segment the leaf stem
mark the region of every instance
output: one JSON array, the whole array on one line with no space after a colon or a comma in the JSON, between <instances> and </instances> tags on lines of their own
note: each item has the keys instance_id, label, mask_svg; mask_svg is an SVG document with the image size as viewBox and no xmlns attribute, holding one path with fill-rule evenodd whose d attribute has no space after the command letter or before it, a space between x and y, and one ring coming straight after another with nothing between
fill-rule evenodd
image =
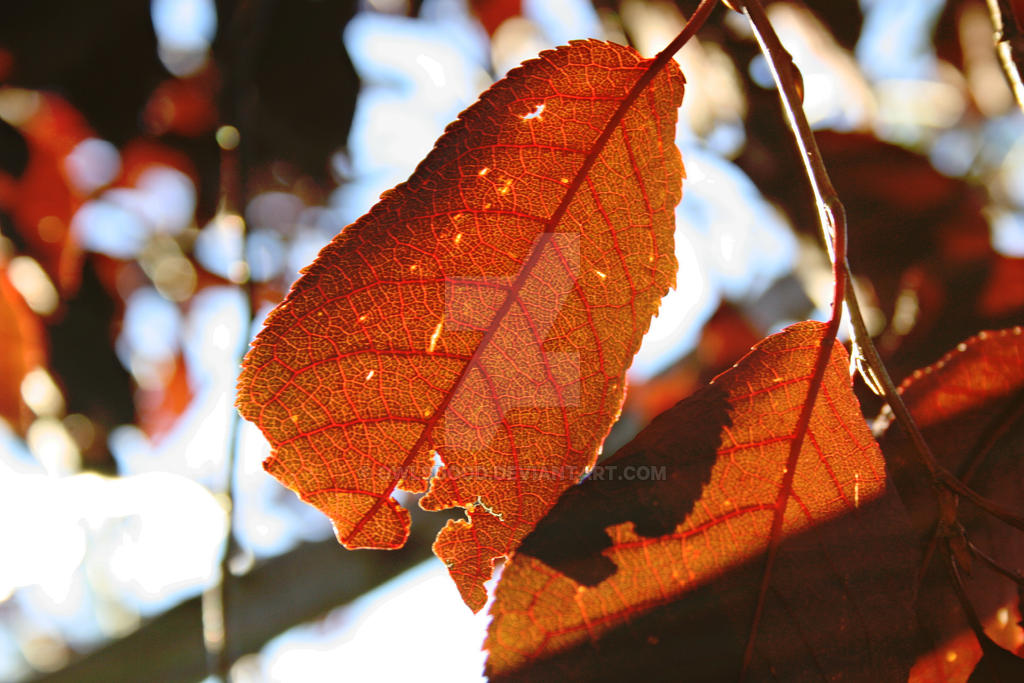
<instances>
[{"instance_id":1,"label":"leaf stem","mask_svg":"<svg viewBox=\"0 0 1024 683\"><path fill-rule=\"evenodd\" d=\"M1012 399L1009 406L1005 409L988 424L962 465L959 480L968 486L989 453L1014 424L1024 416L1024 391L1019 391ZM923 580L924 576L941 539L941 525L936 525L924 554L915 584L915 595ZM1024 585L1024 574L1012 574L1010 570L1003 567L967 540L968 547L979 557L995 569Z\"/></svg>"},{"instance_id":2,"label":"leaf stem","mask_svg":"<svg viewBox=\"0 0 1024 683\"><path fill-rule=\"evenodd\" d=\"M939 470L940 482L953 492L969 500L981 509L1012 527L1024 531L1024 518L979 494L961 481L947 470L943 468Z\"/></svg>"},{"instance_id":3,"label":"leaf stem","mask_svg":"<svg viewBox=\"0 0 1024 683\"><path fill-rule=\"evenodd\" d=\"M1001 564L968 539L967 546L972 554L979 558L989 567L996 572L1024 587L1024 572L1006 567Z\"/></svg>"},{"instance_id":4,"label":"leaf stem","mask_svg":"<svg viewBox=\"0 0 1024 683\"><path fill-rule=\"evenodd\" d=\"M216 52L226 79L220 96L221 120L234 124L237 139L229 143L217 138L220 150L218 218L229 214L242 218L247 201L251 149L249 143L253 113L248 103L254 100L252 66L256 47L266 34L270 6L268 2L242 3L231 15L226 27L224 44ZM229 683L231 666L238 653L231 646L231 618L232 596L236 588L231 566L238 550L235 528L236 467L242 449L242 418L236 410L231 410L224 476L223 501L227 517L225 541L219 564L219 580L204 592L201 601L202 629L208 676L214 680ZM250 269L247 259L248 231L243 218L238 223L240 231L240 252L230 274L243 295L243 324L236 353L235 367L239 368L247 350L254 313L254 294Z\"/></svg>"},{"instance_id":5,"label":"leaf stem","mask_svg":"<svg viewBox=\"0 0 1024 683\"><path fill-rule=\"evenodd\" d=\"M979 643L984 650L989 639L979 618L965 590L954 551L948 538L947 540L946 553L948 560L948 568L953 589L960 603L966 618Z\"/></svg>"},{"instance_id":6,"label":"leaf stem","mask_svg":"<svg viewBox=\"0 0 1024 683\"><path fill-rule=\"evenodd\" d=\"M1021 73L1024 62L1024 35L1014 9L1013 3L1009 0L986 0L995 32L994 39L996 51L1018 106L1024 111L1024 84Z\"/></svg>"},{"instance_id":7,"label":"leaf stem","mask_svg":"<svg viewBox=\"0 0 1024 683\"><path fill-rule=\"evenodd\" d=\"M761 582L743 657L740 680L744 680L750 673L757 633L766 602L771 574L782 540L782 526L796 471L798 459L839 328L844 299L852 289L849 285L846 265L846 222L845 211L831 182L802 107L802 80L792 58L781 44L759 0L739 0L733 3L747 16L762 52L765 56L779 91L779 96L797 146L816 201L821 228L833 267L834 288L831 314L818 353L806 396L796 425L785 472L777 498Z\"/></svg>"},{"instance_id":8,"label":"leaf stem","mask_svg":"<svg viewBox=\"0 0 1024 683\"><path fill-rule=\"evenodd\" d=\"M850 285L847 292L847 306L853 332L853 337L856 348L863 356L872 375L870 381L881 388L883 397L892 411L898 423L906 430L912 443L922 462L927 469L933 481L933 485L938 485L941 480L940 472L943 471L935 456L905 404L899 391L891 377L867 329L854 288ZM849 264L844 262L844 268L849 272Z\"/></svg>"},{"instance_id":9,"label":"leaf stem","mask_svg":"<svg viewBox=\"0 0 1024 683\"><path fill-rule=\"evenodd\" d=\"M1000 440L1024 415L1024 388L1012 398L1007 408L988 425L966 460L959 477L965 484L969 484L986 457Z\"/></svg>"},{"instance_id":10,"label":"leaf stem","mask_svg":"<svg viewBox=\"0 0 1024 683\"><path fill-rule=\"evenodd\" d=\"M830 346L835 334L832 326L837 325L844 295L853 331L854 353L859 349L867 363L868 383L878 386L900 425L907 432L916 451L931 476L933 486L939 493L940 506L955 505L955 499L941 494L943 487L970 500L988 513L1014 527L1024 530L1024 519L981 496L940 465L905 404L896 386L883 363L864 322L854 287L846 252L846 224L845 211L831 182L802 107L802 79L791 57L782 45L759 0L734 0L734 4L746 14L762 52L767 60L815 198L824 239L833 267L835 289L829 333L822 345ZM756 632L768 590L768 579L779 541L776 537L777 524L773 523L772 533L766 567L744 656L741 680L748 674L752 660ZM980 624L963 590L952 549L947 545L954 586L973 625ZM956 513L954 509L940 511L940 520L956 520ZM809 391L808 402L814 403ZM792 464L786 476L791 477ZM985 637L982 629L979 640Z\"/></svg>"},{"instance_id":11,"label":"leaf stem","mask_svg":"<svg viewBox=\"0 0 1024 683\"><path fill-rule=\"evenodd\" d=\"M773 30L758 0L740 0L740 4L750 19L763 53L771 66L790 125L794 133L804 166L818 205L818 210L834 273L843 273L845 280L845 301L849 315L856 349L863 354L871 375L866 381L879 386L897 421L907 433L919 457L929 473L935 487L943 486L967 498L986 511L1012 526L1024 529L1024 520L974 492L939 463L912 416L881 358L867 329L852 282L852 274L844 251L837 251L837 238L845 239L845 212L825 169L821 155L799 103L798 71Z\"/></svg>"},{"instance_id":12,"label":"leaf stem","mask_svg":"<svg viewBox=\"0 0 1024 683\"><path fill-rule=\"evenodd\" d=\"M647 74L640 78L634 88L639 90L646 86L660 70L700 29L704 24L719 0L702 0L687 21L680 33L663 49L656 55Z\"/></svg>"},{"instance_id":13,"label":"leaf stem","mask_svg":"<svg viewBox=\"0 0 1024 683\"><path fill-rule=\"evenodd\" d=\"M824 239L832 263L837 287L842 279L845 287L845 301L852 325L854 342L862 352L874 377L869 379L882 387L883 396L890 405L896 418L908 433L916 449L935 482L939 480L937 461L905 405L876 348L867 329L854 288L845 250L846 222L845 210L830 179L814 137L802 109L798 70L771 25L759 0L741 0L737 3L742 6L750 21L762 51L770 66L813 193L815 198ZM837 249L839 239L843 248Z\"/></svg>"},{"instance_id":14,"label":"leaf stem","mask_svg":"<svg viewBox=\"0 0 1024 683\"><path fill-rule=\"evenodd\" d=\"M1024 518L977 493L939 463L916 423L889 374L866 328L853 287L847 289L847 304L854 333L854 342L861 351L875 379L883 391L883 396L901 427L906 431L922 462L929 471L934 487L944 487L969 500L983 510L1013 527L1024 530Z\"/></svg>"}]
</instances>

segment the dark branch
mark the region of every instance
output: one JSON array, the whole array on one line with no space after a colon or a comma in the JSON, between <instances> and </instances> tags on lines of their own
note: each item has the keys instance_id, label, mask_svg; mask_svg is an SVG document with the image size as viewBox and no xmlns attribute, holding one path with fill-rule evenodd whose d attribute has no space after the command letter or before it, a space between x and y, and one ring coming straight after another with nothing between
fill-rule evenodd
<instances>
[{"instance_id":1,"label":"dark branch","mask_svg":"<svg viewBox=\"0 0 1024 683\"><path fill-rule=\"evenodd\" d=\"M965 590L954 550L948 538L947 547L948 569L953 589L967 620L979 643L984 649L989 639L979 618Z\"/></svg>"}]
</instances>

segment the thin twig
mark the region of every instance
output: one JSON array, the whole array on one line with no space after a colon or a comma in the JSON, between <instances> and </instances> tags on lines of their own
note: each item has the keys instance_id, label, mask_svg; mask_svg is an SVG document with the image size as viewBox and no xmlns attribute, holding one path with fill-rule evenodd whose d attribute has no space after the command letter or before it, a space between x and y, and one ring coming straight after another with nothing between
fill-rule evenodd
<instances>
[{"instance_id":1,"label":"thin twig","mask_svg":"<svg viewBox=\"0 0 1024 683\"><path fill-rule=\"evenodd\" d=\"M947 546L948 568L953 589L960 603L966 618L979 643L984 649L989 639L979 618L965 590L954 551L947 538Z\"/></svg>"},{"instance_id":2,"label":"thin twig","mask_svg":"<svg viewBox=\"0 0 1024 683\"><path fill-rule=\"evenodd\" d=\"M844 252L838 257L833 246L838 230L845 231L845 211L831 182L812 133L800 106L799 85L796 69L791 57L782 45L757 0L745 0L740 2L751 21L763 53L772 68L788 120L796 138L802 161L816 200L819 216L834 272L842 271L847 282L845 300L853 331L854 353L862 352L871 376L868 381L879 386L897 421L908 435L921 461L928 471L935 487L943 486L967 498L987 512L1014 527L1024 529L1024 519L977 494L941 465L922 434L885 366L866 326L852 281L852 274Z\"/></svg>"},{"instance_id":3,"label":"thin twig","mask_svg":"<svg viewBox=\"0 0 1024 683\"><path fill-rule=\"evenodd\" d=\"M969 484L985 459L995 446L1024 415L1024 388L1011 398L1007 407L995 418L989 423L967 458L960 472L960 478L965 484Z\"/></svg>"},{"instance_id":4,"label":"thin twig","mask_svg":"<svg viewBox=\"0 0 1024 683\"><path fill-rule=\"evenodd\" d=\"M846 267L846 224L845 211L829 178L802 107L802 79L790 55L782 46L758 0L743 0L734 3L746 14L777 85L780 98L814 194L823 236L833 265L833 293L832 310L815 364L812 376L797 425L775 510L764 567L744 653L740 675L741 682L750 673L758 629L766 602L772 569L781 545L782 525L785 509L796 471L797 459L840 324L844 298L850 289Z\"/></svg>"},{"instance_id":5,"label":"thin twig","mask_svg":"<svg viewBox=\"0 0 1024 683\"><path fill-rule=\"evenodd\" d=\"M987 425L960 469L959 479L968 486L987 456L999 441L1024 414L1024 391L1019 391L1010 401L1009 406L1005 409ZM941 539L940 525L936 525L931 538L925 551L915 584L915 595L920 586L926 571ZM998 571L1005 573L1012 571L1003 568L977 548L968 539L967 544L975 553Z\"/></svg>"},{"instance_id":6,"label":"thin twig","mask_svg":"<svg viewBox=\"0 0 1024 683\"><path fill-rule=\"evenodd\" d=\"M221 681L230 681L231 653L229 646L230 629L228 628L233 584L232 561L239 551L235 531L236 467L241 457L243 432L241 416L235 411L231 412L227 455L224 469L225 481L223 493L227 517L227 525L224 547L219 566L219 582L204 592L202 606L204 643L207 651L209 676ZM243 323L235 356L235 366L239 367L248 348L249 335L254 314L252 282L246 257L247 245L247 230L243 220L239 219L241 251L235 264L233 276L243 294ZM240 216L246 193L239 168L240 164L236 150L221 148L221 200L220 215ZM237 197L237 203L228 197Z\"/></svg>"},{"instance_id":7,"label":"thin twig","mask_svg":"<svg viewBox=\"0 0 1024 683\"><path fill-rule=\"evenodd\" d=\"M938 524L933 529L928 544L923 552L921 561L918 566L913 586L913 601L916 602L918 596L919 596L933 558L942 538Z\"/></svg>"},{"instance_id":8,"label":"thin twig","mask_svg":"<svg viewBox=\"0 0 1024 683\"><path fill-rule=\"evenodd\" d=\"M235 532L235 472L242 446L241 416L235 411L231 411L224 476L223 501L227 518L227 526L224 546L219 565L219 580L202 594L203 639L207 654L208 673L214 680L230 681L229 622L233 578L231 568L232 560L238 550ZM221 201L217 216L240 216L245 194L240 176L237 149L221 146ZM252 298L253 294L246 257L247 235L243 220L237 220L238 228L242 231L240 260L233 265L233 275L243 293L243 324L234 360L238 368L247 349L253 313Z\"/></svg>"},{"instance_id":9,"label":"thin twig","mask_svg":"<svg viewBox=\"0 0 1024 683\"><path fill-rule=\"evenodd\" d=\"M854 342L862 352L875 380L883 390L883 396L901 427L905 430L921 460L931 475L934 486L943 486L957 494L966 498L988 513L1013 527L1024 530L1024 518L977 493L939 463L916 423L889 374L868 332L861 313L856 295L851 285L847 292L847 304L854 333Z\"/></svg>"},{"instance_id":10,"label":"thin twig","mask_svg":"<svg viewBox=\"0 0 1024 683\"><path fill-rule=\"evenodd\" d=\"M1017 529L1024 531L1024 517L981 495L965 484L947 470L939 470L940 480L948 489L972 502L981 509L997 519Z\"/></svg>"},{"instance_id":11,"label":"thin twig","mask_svg":"<svg viewBox=\"0 0 1024 683\"><path fill-rule=\"evenodd\" d=\"M977 557L993 570L1024 587L1024 572L1006 567L993 558L968 539L967 544L968 549Z\"/></svg>"},{"instance_id":12,"label":"thin twig","mask_svg":"<svg viewBox=\"0 0 1024 683\"><path fill-rule=\"evenodd\" d=\"M941 506L955 508L940 511L941 526L949 527L956 518L955 499L945 493L945 489L967 498L992 515L1013 526L1024 530L1024 519L979 495L940 465L902 399L877 350L864 322L855 290L845 248L845 212L826 170L812 132L802 109L800 76L792 58L782 45L772 27L759 0L735 0L749 19L762 51L768 62L815 198L825 243L828 249L837 288L844 287L853 333L854 343L864 355L868 382L880 388L896 419L908 434L920 459L929 472ZM946 547L954 589L980 642L984 643L987 638L962 586L955 554L949 540L951 527L940 531L948 539ZM752 659L754 641L766 586L763 581L744 657L741 679L748 672ZM842 295L834 297L834 305L842 301ZM833 319L839 317L834 309Z\"/></svg>"},{"instance_id":13,"label":"thin twig","mask_svg":"<svg viewBox=\"0 0 1024 683\"><path fill-rule=\"evenodd\" d=\"M1024 70L1024 37L1018 17L1016 17L1013 3L1008 0L988 0L988 6L994 29L994 39L996 51L1017 103L1020 108L1024 111L1024 82L1022 82L1022 70Z\"/></svg>"},{"instance_id":14,"label":"thin twig","mask_svg":"<svg viewBox=\"0 0 1024 683\"><path fill-rule=\"evenodd\" d=\"M253 99L251 66L254 62L255 47L263 37L271 6L270 2L240 3L231 17L228 27L222 67L226 74L226 81L221 100L222 120L234 124L234 141L219 138L223 128L217 132L220 149L220 201L218 216L237 216L237 228L241 231L239 260L231 266L231 278L239 287L243 295L243 324L236 352L235 366L239 367L248 348L249 336L254 314L254 295L249 264L247 260L248 232L242 218L248 195L249 146L251 111L249 104ZM231 644L231 610L234 584L232 561L238 550L235 528L235 469L241 455L243 431L241 417L234 409L231 413L223 495L227 516L227 528L223 552L219 564L219 581L202 595L203 640L207 655L208 674L212 679L229 683L233 651Z\"/></svg>"}]
</instances>

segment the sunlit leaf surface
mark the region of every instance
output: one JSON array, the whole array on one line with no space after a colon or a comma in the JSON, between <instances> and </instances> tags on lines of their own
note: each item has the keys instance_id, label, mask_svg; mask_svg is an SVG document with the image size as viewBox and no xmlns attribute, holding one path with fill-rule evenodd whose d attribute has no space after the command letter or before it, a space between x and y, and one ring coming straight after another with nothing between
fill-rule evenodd
<instances>
[{"instance_id":1,"label":"sunlit leaf surface","mask_svg":"<svg viewBox=\"0 0 1024 683\"><path fill-rule=\"evenodd\" d=\"M633 100L626 96L648 66L631 48L585 40L540 55L491 88L450 127L408 182L385 194L380 203L328 245L271 316L246 359L239 385L239 410L262 428L276 450L264 466L332 519L339 540L348 547L399 547L408 535L409 514L390 497L396 489L427 493L420 504L427 509L466 508L469 520L450 523L439 536L434 550L448 565L468 605L479 610L494 559L510 552L560 495L593 464L597 450L621 406L625 372L664 293L674 281L673 209L680 196L681 162L672 140L683 81L675 67L669 67ZM629 107L620 122L608 124L623 103Z\"/></svg>"},{"instance_id":2,"label":"sunlit leaf surface","mask_svg":"<svg viewBox=\"0 0 1024 683\"><path fill-rule=\"evenodd\" d=\"M850 386L847 355L840 345L834 346L797 461L791 491L783 486L786 465L825 329L822 323L804 322L763 340L730 371L659 417L580 486L568 492L524 542L505 569L497 589L488 641L488 674L496 679L557 680L563 676L591 680L643 679L737 680L754 621L755 603L767 571L768 590L763 613L757 623L749 680L904 680L912 660L911 594L914 560L902 550L910 530L887 480L882 454L868 430ZM784 509L780 552L770 569L764 562L775 509Z\"/></svg>"}]
</instances>

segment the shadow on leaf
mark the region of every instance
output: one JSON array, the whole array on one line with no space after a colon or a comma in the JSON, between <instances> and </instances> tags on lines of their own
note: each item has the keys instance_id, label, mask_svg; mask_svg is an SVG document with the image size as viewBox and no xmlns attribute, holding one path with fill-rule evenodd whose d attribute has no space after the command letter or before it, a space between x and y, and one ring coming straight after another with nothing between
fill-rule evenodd
<instances>
[{"instance_id":1,"label":"shadow on leaf","mask_svg":"<svg viewBox=\"0 0 1024 683\"><path fill-rule=\"evenodd\" d=\"M598 465L589 478L563 496L549 514L550 523L539 525L523 542L517 553L533 556L585 586L595 586L615 572L615 564L601 552L613 546L606 527L633 521L635 532L641 537L656 538L671 532L689 515L709 480L717 455L722 430L731 425L725 392L712 384L692 398L686 411L670 410L656 418L645 431L645 439L633 441L616 453L613 463ZM678 434L688 435L681 443Z\"/></svg>"}]
</instances>

